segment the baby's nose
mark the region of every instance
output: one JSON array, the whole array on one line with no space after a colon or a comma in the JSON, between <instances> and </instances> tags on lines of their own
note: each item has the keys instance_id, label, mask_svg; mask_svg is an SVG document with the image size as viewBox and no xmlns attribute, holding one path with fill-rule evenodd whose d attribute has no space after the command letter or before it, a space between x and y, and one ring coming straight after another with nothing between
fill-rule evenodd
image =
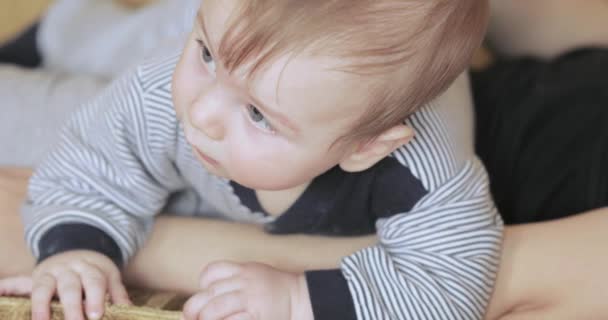
<instances>
[{"instance_id":1,"label":"baby's nose","mask_svg":"<svg viewBox=\"0 0 608 320\"><path fill-rule=\"evenodd\" d=\"M213 140L220 141L224 139L225 133L224 126L221 124L217 122L213 123L211 123L203 125L198 129L200 130L207 136L211 139Z\"/></svg>"},{"instance_id":2,"label":"baby's nose","mask_svg":"<svg viewBox=\"0 0 608 320\"><path fill-rule=\"evenodd\" d=\"M190 117L191 125L211 139L214 140L222 140L225 135L225 124L227 113L221 106L215 106L207 104L199 104L191 107L190 112Z\"/></svg>"}]
</instances>

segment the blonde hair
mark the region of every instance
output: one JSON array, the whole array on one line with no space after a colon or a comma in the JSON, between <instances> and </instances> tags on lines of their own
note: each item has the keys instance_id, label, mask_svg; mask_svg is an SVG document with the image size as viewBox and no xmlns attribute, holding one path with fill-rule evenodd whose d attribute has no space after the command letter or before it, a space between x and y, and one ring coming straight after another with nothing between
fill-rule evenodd
<instances>
[{"instance_id":1,"label":"blonde hair","mask_svg":"<svg viewBox=\"0 0 608 320\"><path fill-rule=\"evenodd\" d=\"M363 76L371 81L367 110L342 139L350 141L373 138L389 128L403 122L412 113L438 96L467 68L476 49L480 46L487 25L489 6L487 0L251 0L242 2L231 19L218 50L225 66L231 72L247 62L250 78L281 54L295 55L305 50L313 54L321 54L344 59L345 64L339 68L344 71Z\"/></svg>"}]
</instances>

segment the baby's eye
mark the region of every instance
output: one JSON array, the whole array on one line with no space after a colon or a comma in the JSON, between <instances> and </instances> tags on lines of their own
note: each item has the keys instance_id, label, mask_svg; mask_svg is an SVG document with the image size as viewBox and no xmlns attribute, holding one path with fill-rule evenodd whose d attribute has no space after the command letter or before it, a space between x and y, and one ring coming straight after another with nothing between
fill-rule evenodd
<instances>
[{"instance_id":1,"label":"baby's eye","mask_svg":"<svg viewBox=\"0 0 608 320\"><path fill-rule=\"evenodd\" d=\"M212 55L210 51L203 41L201 40L197 40L198 43L200 47L200 58L202 63L204 64L208 67L210 71L215 72L216 67L215 62Z\"/></svg>"},{"instance_id":2,"label":"baby's eye","mask_svg":"<svg viewBox=\"0 0 608 320\"><path fill-rule=\"evenodd\" d=\"M264 115L260 112L258 108L250 104L248 105L247 106L247 111L250 119L253 123L256 126L264 130L269 131L274 133L274 129L271 124L267 121Z\"/></svg>"}]
</instances>

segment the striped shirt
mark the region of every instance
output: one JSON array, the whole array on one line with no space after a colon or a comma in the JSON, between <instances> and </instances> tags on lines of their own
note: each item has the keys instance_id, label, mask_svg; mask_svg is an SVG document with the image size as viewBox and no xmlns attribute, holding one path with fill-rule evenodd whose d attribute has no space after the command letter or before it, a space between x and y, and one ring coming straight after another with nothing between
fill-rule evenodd
<instances>
[{"instance_id":1,"label":"striped shirt","mask_svg":"<svg viewBox=\"0 0 608 320\"><path fill-rule=\"evenodd\" d=\"M502 231L502 223L491 198L485 170L475 155L467 132L455 131L451 121L454 114L471 115L470 104L449 107L439 99L418 111L405 122L417 132L415 138L372 169L354 177L363 192L345 193L342 219L327 219L327 228L312 232L341 234L341 225L370 207L374 232L378 234L379 244L344 258L340 269L306 272L315 319L481 319L490 298L498 265ZM61 140L36 170L30 182L28 197L23 209L26 239L38 260L70 249L90 249L106 254L120 265L134 255L144 244L156 216L161 210L184 215L215 217L267 226L267 231L280 233L306 232L306 228L297 228L302 215L290 214L294 218L285 223L264 213L251 199L250 190L207 172L194 156L174 111L171 98L171 79L179 54L173 54L150 60L119 78L99 96L79 110L64 129ZM365 192L373 193L374 198L396 203L391 207L370 204L351 205L372 197ZM319 205L319 210L330 216L338 211ZM338 174L336 179L323 181L341 181L346 175ZM325 195L333 209L336 201ZM354 233L366 233L364 227Z\"/></svg>"}]
</instances>

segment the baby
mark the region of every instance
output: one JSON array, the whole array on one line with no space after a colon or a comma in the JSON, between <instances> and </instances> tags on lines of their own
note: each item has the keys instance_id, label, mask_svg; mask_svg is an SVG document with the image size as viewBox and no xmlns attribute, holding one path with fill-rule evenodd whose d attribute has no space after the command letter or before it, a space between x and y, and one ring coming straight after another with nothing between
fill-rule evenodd
<instances>
[{"instance_id":1,"label":"baby","mask_svg":"<svg viewBox=\"0 0 608 320\"><path fill-rule=\"evenodd\" d=\"M184 306L185 319L481 319L490 297L498 264L502 225L489 193L485 170L469 147L461 147L459 133L450 132L450 109L432 103L467 67L484 34L488 12L485 0L409 0L257 1L206 0L200 8L195 25L183 51L153 59L124 75L71 119L58 146L51 151L32 177L23 213L26 238L39 262L33 274L32 302L34 319L49 319L49 300L56 294L65 308L66 319L101 318L106 293L116 303L129 303L119 271L143 245L159 212L220 218L263 225L268 232L279 234L305 233L342 236L377 233L379 244L344 258L341 269L289 273L263 265L220 262L208 266L201 276L200 291Z\"/></svg>"}]
</instances>

